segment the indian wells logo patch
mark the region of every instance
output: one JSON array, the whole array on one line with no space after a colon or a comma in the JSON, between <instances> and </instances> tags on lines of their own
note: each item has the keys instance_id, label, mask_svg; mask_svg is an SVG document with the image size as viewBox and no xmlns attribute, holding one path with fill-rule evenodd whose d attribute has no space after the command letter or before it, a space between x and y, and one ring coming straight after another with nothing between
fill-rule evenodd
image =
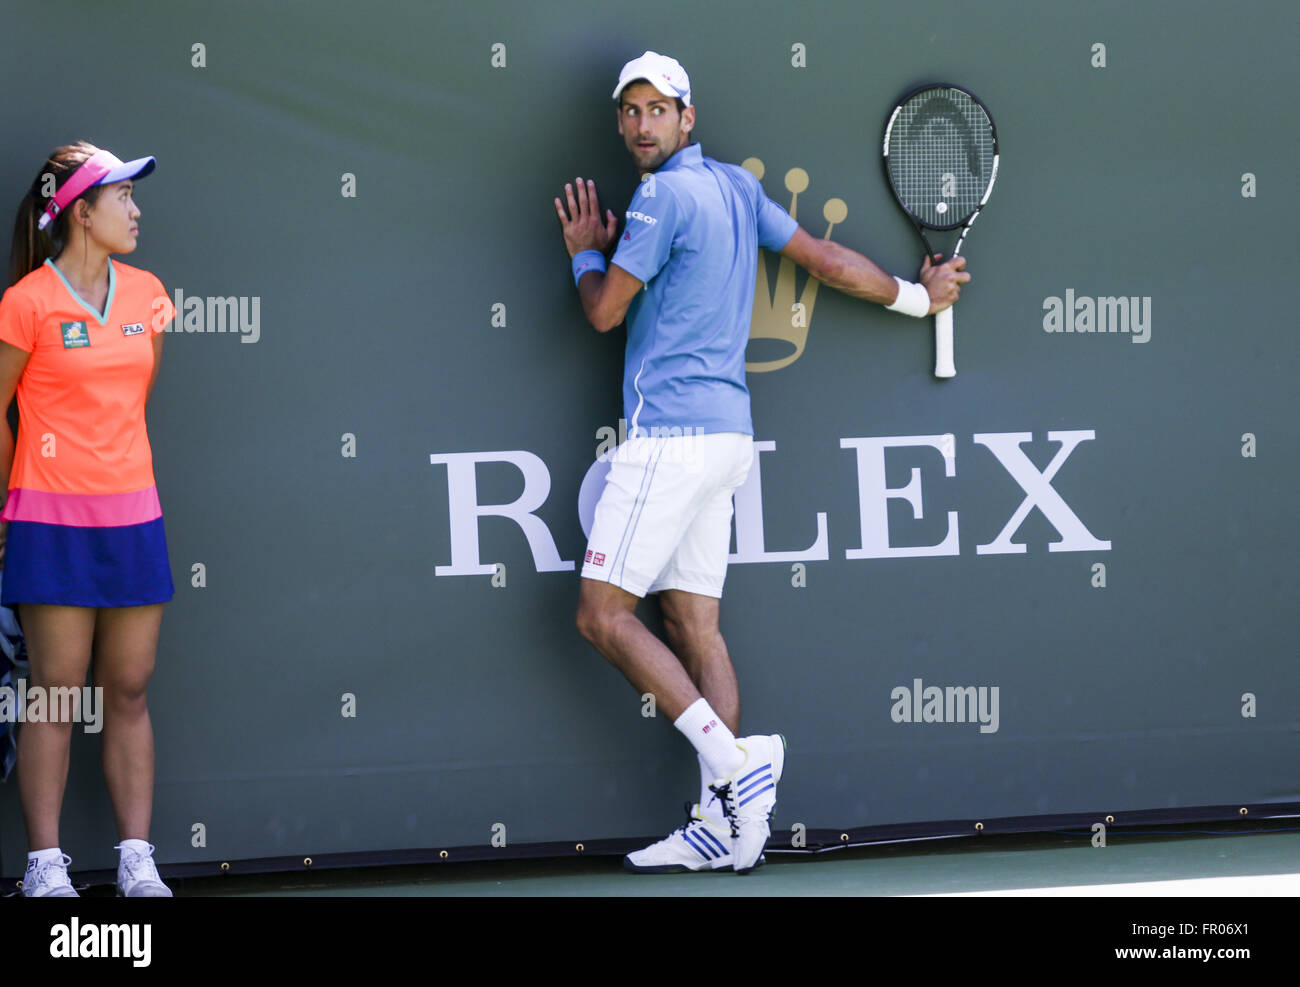
<instances>
[{"instance_id":1,"label":"indian wells logo patch","mask_svg":"<svg viewBox=\"0 0 1300 987\"><path fill-rule=\"evenodd\" d=\"M63 346L67 348L85 347L90 345L86 323L81 321L61 323Z\"/></svg>"},{"instance_id":2,"label":"indian wells logo patch","mask_svg":"<svg viewBox=\"0 0 1300 987\"><path fill-rule=\"evenodd\" d=\"M121 327L124 335L128 336L140 334L144 332L144 327L143 323L136 323L134 324L123 324Z\"/></svg>"}]
</instances>

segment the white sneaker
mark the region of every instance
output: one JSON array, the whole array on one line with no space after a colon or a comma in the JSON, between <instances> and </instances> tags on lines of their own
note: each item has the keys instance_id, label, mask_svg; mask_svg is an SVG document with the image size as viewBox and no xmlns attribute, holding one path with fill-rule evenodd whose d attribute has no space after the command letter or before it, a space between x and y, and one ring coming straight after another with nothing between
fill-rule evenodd
<instances>
[{"instance_id":1,"label":"white sneaker","mask_svg":"<svg viewBox=\"0 0 1300 987\"><path fill-rule=\"evenodd\" d=\"M783 773L786 746L784 736L777 734L738 738L735 743L746 755L746 761L728 778L717 780L711 787L722 803L723 812L731 826L733 869L738 873L746 873L758 863L770 834L770 815L776 803L776 787Z\"/></svg>"},{"instance_id":2,"label":"white sneaker","mask_svg":"<svg viewBox=\"0 0 1300 987\"><path fill-rule=\"evenodd\" d=\"M113 848L121 850L121 859L119 864L117 880L117 897L172 897L172 891L162 882L152 858L155 847L150 843L146 854L130 848L124 848L119 845Z\"/></svg>"},{"instance_id":3,"label":"white sneaker","mask_svg":"<svg viewBox=\"0 0 1300 987\"><path fill-rule=\"evenodd\" d=\"M674 873L686 871L716 870L732 866L730 830L727 826L709 818L701 812L699 804L685 803L687 822L667 837L641 850L627 854L624 859L624 869L636 873Z\"/></svg>"},{"instance_id":4,"label":"white sneaker","mask_svg":"<svg viewBox=\"0 0 1300 987\"><path fill-rule=\"evenodd\" d=\"M64 853L58 857L39 865L35 859L29 859L26 872L22 882L23 895L27 897L80 897L68 878L67 867L72 859Z\"/></svg>"}]
</instances>

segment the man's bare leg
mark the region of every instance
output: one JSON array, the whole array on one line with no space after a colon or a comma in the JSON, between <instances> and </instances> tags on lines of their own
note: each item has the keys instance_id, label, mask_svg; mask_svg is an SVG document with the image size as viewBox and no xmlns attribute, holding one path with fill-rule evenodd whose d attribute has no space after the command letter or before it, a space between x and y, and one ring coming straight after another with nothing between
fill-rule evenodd
<instances>
[{"instance_id":1,"label":"man's bare leg","mask_svg":"<svg viewBox=\"0 0 1300 987\"><path fill-rule=\"evenodd\" d=\"M737 678L719 627L720 601L716 598L679 590L666 590L660 593L662 612L671 650L682 663L696 688L733 733L739 737L740 703Z\"/></svg>"},{"instance_id":2,"label":"man's bare leg","mask_svg":"<svg viewBox=\"0 0 1300 987\"><path fill-rule=\"evenodd\" d=\"M642 623L635 613L638 597L613 584L584 578L580 582L580 596L576 622L579 632L625 675L638 692L654 696L657 709L674 721L701 696L681 660Z\"/></svg>"},{"instance_id":3,"label":"man's bare leg","mask_svg":"<svg viewBox=\"0 0 1300 987\"><path fill-rule=\"evenodd\" d=\"M639 598L614 584L583 578L581 583L577 625L584 637L621 671L640 693L654 695L656 706L690 742L715 778L728 776L744 762L746 754L736 745L734 735L721 716L698 691L681 660L641 622L634 612Z\"/></svg>"}]
</instances>

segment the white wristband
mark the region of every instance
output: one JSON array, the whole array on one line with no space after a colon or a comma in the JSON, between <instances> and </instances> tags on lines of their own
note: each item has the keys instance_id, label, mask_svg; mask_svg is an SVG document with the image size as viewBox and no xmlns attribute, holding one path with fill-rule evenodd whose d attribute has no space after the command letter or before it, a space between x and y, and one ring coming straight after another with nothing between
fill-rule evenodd
<instances>
[{"instance_id":1,"label":"white wristband","mask_svg":"<svg viewBox=\"0 0 1300 987\"><path fill-rule=\"evenodd\" d=\"M898 295L894 303L886 306L887 310L901 312L912 317L924 317L928 315L930 308L930 297L924 285L916 283L909 282L895 276L898 286Z\"/></svg>"}]
</instances>

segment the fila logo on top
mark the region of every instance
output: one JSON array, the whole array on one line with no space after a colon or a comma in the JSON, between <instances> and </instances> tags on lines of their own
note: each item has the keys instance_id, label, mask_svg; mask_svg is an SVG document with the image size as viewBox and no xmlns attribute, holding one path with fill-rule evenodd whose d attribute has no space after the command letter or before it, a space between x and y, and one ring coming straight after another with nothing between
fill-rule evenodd
<instances>
[{"instance_id":1,"label":"fila logo on top","mask_svg":"<svg viewBox=\"0 0 1300 987\"><path fill-rule=\"evenodd\" d=\"M480 561L479 520L484 517L504 517L514 522L525 536L537 572L573 571L575 562L561 559L549 527L536 513L546 503L552 482L548 467L540 457L526 450L433 454L429 462L447 468L451 562L435 566L436 576L492 575L497 566ZM953 556L961 554L958 511L946 511L946 532L938 542L924 545L899 544L890 529L890 500L902 500L909 505L914 519L923 519L922 473L933 487L956 475L956 442L953 434L840 438L838 447L854 455L857 475L860 547L845 547L846 560ZM1026 554L1027 544L1011 540L1035 507L1061 537L1047 544L1048 552L1110 551L1112 542L1095 537L1051 483L1077 447L1096 438L1093 429L1047 431L1047 439L1060 445L1052 460L1040 471L1021 448L1034 437L1031 432L973 434L971 442L993 456L1024 493L1018 507L1007 501L1010 515L992 540L975 545L975 555ZM816 537L806 549L770 550L765 543L761 473L762 454L776 453L775 441L754 441L755 454L749 476L734 496L736 552L729 557L730 564L829 560L830 554L826 512L815 512ZM478 501L476 471L480 464L510 464L523 475L523 490L514 501L504 504L483 504ZM591 464L579 491L578 513L584 535L590 532L596 504L610 464L607 458ZM911 466L910 482L891 488L886 481L886 451ZM977 522L981 531L991 532L999 519L982 517Z\"/></svg>"}]
</instances>

